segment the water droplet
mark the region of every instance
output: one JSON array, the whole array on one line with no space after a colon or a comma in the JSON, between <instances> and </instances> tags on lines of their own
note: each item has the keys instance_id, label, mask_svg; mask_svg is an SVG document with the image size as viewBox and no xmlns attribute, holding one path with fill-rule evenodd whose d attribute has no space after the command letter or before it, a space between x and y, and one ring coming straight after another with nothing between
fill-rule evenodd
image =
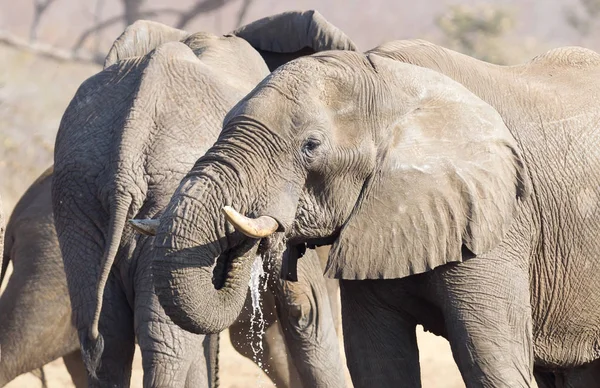
<instances>
[{"instance_id":1,"label":"water droplet","mask_svg":"<svg viewBox=\"0 0 600 388\"><path fill-rule=\"evenodd\" d=\"M263 268L263 259L259 254L255 259L251 269L251 273L249 285L252 303L252 310L250 336L249 340L253 354L253 360L262 370L262 355L264 351L263 340L265 335L266 325L262 308L261 292L267 291L268 271L266 274ZM257 387L264 387L263 375L260 371L257 377Z\"/></svg>"}]
</instances>

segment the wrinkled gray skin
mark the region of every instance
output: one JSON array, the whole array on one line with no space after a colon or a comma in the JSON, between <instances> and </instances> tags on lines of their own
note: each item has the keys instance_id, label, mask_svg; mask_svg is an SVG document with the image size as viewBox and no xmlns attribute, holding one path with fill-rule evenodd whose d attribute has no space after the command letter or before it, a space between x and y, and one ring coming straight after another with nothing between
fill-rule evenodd
<instances>
[{"instance_id":1,"label":"wrinkled gray skin","mask_svg":"<svg viewBox=\"0 0 600 388\"><path fill-rule=\"evenodd\" d=\"M268 66L278 66L271 59L267 64L249 42L265 53L265 59L293 58L317 50L355 48L344 35L314 11L292 12L261 20L224 37L204 33L190 34L155 23L140 21L129 27L115 43L107 57L104 71L89 79L81 86L64 114L55 144L55 171L52 192L55 221L66 271L71 303L85 363L90 374L89 384L100 386L128 386L135 336L141 348L144 368L144 386L200 386L215 376L213 363L206 364L216 350L203 336L183 331L165 315L156 298L151 279L149 253L153 239L137 235L126 223L131 217L150 218L159 215L184 175L216 139L226 112L269 73ZM322 274L316 256L311 255L304 271L315 271L319 276L309 276L300 289L289 292L282 287L272 291L280 302L293 303L278 312L298 372L288 367L287 359L278 358L281 367L271 368L269 361L263 364L271 378L281 386L300 386L296 373L302 381L318 381L327 386L340 386L343 382L343 373ZM249 347L246 339L233 340L240 348ZM265 361L271 352L282 353L266 344ZM210 224L213 220L196 218L198 225ZM297 298L306 298L306 303L294 303ZM218 268L214 282L220 282ZM200 208L212 204L195 203ZM248 282L244 284L245 303ZM227 313L218 311L211 316Z\"/></svg>"},{"instance_id":2,"label":"wrinkled gray skin","mask_svg":"<svg viewBox=\"0 0 600 388\"><path fill-rule=\"evenodd\" d=\"M0 196L0 252L3 252L4 246L5 222L6 223L4 214L2 208L2 199Z\"/></svg>"},{"instance_id":3,"label":"wrinkled gray skin","mask_svg":"<svg viewBox=\"0 0 600 388\"><path fill-rule=\"evenodd\" d=\"M599 107L600 55L580 48L557 49L522 66L498 67L422 42L399 42L380 47L365 55L353 52L320 53L288 63L274 72L228 113L218 142L200 159L181 184L161 218L157 234L153 273L159 300L172 320L198 332L212 332L228 322L204 317L205 306L241 307L249 269L257 242L232 231L219 210L229 204L248 217L270 216L279 222L279 231L288 241L283 266L291 269L304 244L332 244L325 274L341 280L342 315L347 361L355 387L419 387L420 378L415 326L419 324L448 339L467 387L534 387L533 372L555 386L575 386L597 372L585 374L585 365L599 358L600 310L598 306L600 279L600 207ZM226 293L214 291L202 268L227 248L231 264ZM198 203L211 203L201 214L212 214L215 222L195 227L187 209ZM439 73L423 67L431 67L466 85L460 84ZM185 289L172 287L179 284L195 284Z\"/></svg>"},{"instance_id":4,"label":"wrinkled gray skin","mask_svg":"<svg viewBox=\"0 0 600 388\"><path fill-rule=\"evenodd\" d=\"M71 321L71 310L62 260L54 227L51 199L52 168L48 168L31 186L16 205L7 224L0 285L5 276L9 262L13 262L13 272L4 291L0 296L0 345L1 349L0 376L0 388L19 375L41 367L52 360L62 357L76 387L87 387L85 368L81 359L77 333Z\"/></svg>"},{"instance_id":5,"label":"wrinkled gray skin","mask_svg":"<svg viewBox=\"0 0 600 388\"><path fill-rule=\"evenodd\" d=\"M80 353L77 332L73 324L65 274L52 214L51 188L53 167L44 172L27 190L15 207L7 225L5 251L3 257L0 286L5 276L9 262L13 263L14 269L5 290L0 296L0 346L2 350L2 361L0 365L0 388L19 375L41 367L51 361L62 357L76 387L87 387L87 375ZM275 303L270 293L264 293L264 313L267 322L266 339L266 353L258 357L274 380L284 384L289 379L293 381L291 385L297 384L298 378L295 367L286 365L287 356L280 325L273 325ZM235 349L251 359L253 355L249 339L254 339L250 332L250 309L246 309L240 317L229 329L230 337ZM308 268L307 276L322 276L320 268L312 269ZM314 293L322 294L323 290L315 288ZM308 283L319 287L319 282L315 281ZM318 261L312 260L313 265L319 265ZM276 359L274 364L270 357ZM295 374L288 378L289 373ZM326 255L319 256L326 259Z\"/></svg>"}]
</instances>

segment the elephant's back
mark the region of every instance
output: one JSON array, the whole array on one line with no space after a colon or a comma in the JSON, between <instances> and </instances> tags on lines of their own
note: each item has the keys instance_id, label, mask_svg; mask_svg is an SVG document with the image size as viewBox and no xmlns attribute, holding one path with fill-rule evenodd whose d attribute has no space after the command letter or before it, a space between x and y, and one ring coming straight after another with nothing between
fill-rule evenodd
<instances>
[{"instance_id":1,"label":"elephant's back","mask_svg":"<svg viewBox=\"0 0 600 388\"><path fill-rule=\"evenodd\" d=\"M45 272L44 280L39 280L45 283L58 281L56 290L60 287L66 290L66 280L64 276L62 258L55 228L52 207L51 188L54 168L50 167L31 185L18 202L14 209L8 222L6 231L7 241L7 249L16 271L34 268L39 272Z\"/></svg>"},{"instance_id":2,"label":"elephant's back","mask_svg":"<svg viewBox=\"0 0 600 388\"><path fill-rule=\"evenodd\" d=\"M12 230L15 223L22 223L28 219L34 218L36 224L43 222L49 225L53 222L51 188L53 177L53 165L42 173L31 185L20 198L14 208L7 225L7 230Z\"/></svg>"},{"instance_id":3,"label":"elephant's back","mask_svg":"<svg viewBox=\"0 0 600 388\"><path fill-rule=\"evenodd\" d=\"M597 307L600 302L600 262L598 254L600 246L600 72L597 67L566 67L560 68L547 66L543 71L530 77L526 91L522 98L521 117L512 118L512 128L522 149L532 184L532 198L528 201L532 209L531 258L531 280L534 340L537 363L555 367L580 365L600 357L600 311Z\"/></svg>"},{"instance_id":4,"label":"elephant's back","mask_svg":"<svg viewBox=\"0 0 600 388\"><path fill-rule=\"evenodd\" d=\"M111 140L119 136L120 129L127 123L128 113L135 101L135 92L138 86L140 77L145 67L145 63L141 59L121 61L120 66L115 66L105 69L83 82L63 114L55 142L55 169L56 175L60 175L63 170L77 168L92 173L98 169L99 161L106 157L111 150Z\"/></svg>"}]
</instances>

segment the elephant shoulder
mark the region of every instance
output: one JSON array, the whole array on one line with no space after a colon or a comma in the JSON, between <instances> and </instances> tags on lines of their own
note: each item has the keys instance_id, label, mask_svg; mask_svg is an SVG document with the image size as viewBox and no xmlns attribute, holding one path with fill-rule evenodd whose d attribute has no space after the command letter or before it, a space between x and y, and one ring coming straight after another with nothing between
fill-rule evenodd
<instances>
[{"instance_id":1,"label":"elephant shoulder","mask_svg":"<svg viewBox=\"0 0 600 388\"><path fill-rule=\"evenodd\" d=\"M367 54L374 54L405 62L410 63L415 54L422 54L424 51L429 52L438 50L442 50L442 48L428 41L420 39L411 39L409 40L395 40L386 42L368 51Z\"/></svg>"},{"instance_id":2,"label":"elephant shoulder","mask_svg":"<svg viewBox=\"0 0 600 388\"><path fill-rule=\"evenodd\" d=\"M467 68L487 66L488 64L479 60L460 53L421 39L414 39L412 40L397 40L384 43L368 52L368 53L377 55L410 64L431 69L447 75L454 73L454 68Z\"/></svg>"},{"instance_id":3,"label":"elephant shoulder","mask_svg":"<svg viewBox=\"0 0 600 388\"><path fill-rule=\"evenodd\" d=\"M581 47L571 46L573 47L566 47L556 48L551 50L532 59L531 64L535 64L545 66L576 68L582 69L596 67L600 66L600 54L592 50Z\"/></svg>"},{"instance_id":4,"label":"elephant shoulder","mask_svg":"<svg viewBox=\"0 0 600 388\"><path fill-rule=\"evenodd\" d=\"M166 63L176 63L179 61L184 61L196 63L199 61L197 57L189 46L182 42L168 42L158 46L155 50L149 57L148 66Z\"/></svg>"},{"instance_id":5,"label":"elephant shoulder","mask_svg":"<svg viewBox=\"0 0 600 388\"><path fill-rule=\"evenodd\" d=\"M137 92L137 97L147 98L151 100L162 99L159 95L172 97L185 95L187 91L200 88L207 83L215 83L218 79L215 68L201 59L195 50L183 42L168 42L159 46L151 53L145 56L141 61L142 70L139 81L140 86ZM174 82L185 86L185 88L172 88ZM160 89L160 95L155 94Z\"/></svg>"},{"instance_id":6,"label":"elephant shoulder","mask_svg":"<svg viewBox=\"0 0 600 388\"><path fill-rule=\"evenodd\" d=\"M404 40L394 40L386 42L381 44L375 48L368 51L373 53L382 52L390 52L398 50L415 48L422 47L429 47L431 48L436 47L440 47L435 44L423 39L408 39Z\"/></svg>"}]
</instances>

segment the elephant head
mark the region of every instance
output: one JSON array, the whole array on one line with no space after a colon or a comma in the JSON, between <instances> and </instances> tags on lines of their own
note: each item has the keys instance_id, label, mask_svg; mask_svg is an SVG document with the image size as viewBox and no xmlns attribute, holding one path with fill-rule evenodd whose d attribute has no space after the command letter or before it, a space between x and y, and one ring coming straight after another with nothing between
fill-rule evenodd
<instances>
[{"instance_id":1,"label":"elephant head","mask_svg":"<svg viewBox=\"0 0 600 388\"><path fill-rule=\"evenodd\" d=\"M5 225L5 218L3 214L2 198L0 196L0 252L4 252L4 245ZM7 270L8 262L5 263L1 256L0 258L0 286Z\"/></svg>"},{"instance_id":2,"label":"elephant head","mask_svg":"<svg viewBox=\"0 0 600 388\"><path fill-rule=\"evenodd\" d=\"M200 329L178 319L186 314L175 314L174 321L193 332L207 333L218 332L230 325L239 314L247 294L247 288L237 284L232 286L236 281L236 276L226 277L213 276L213 266L218 273L221 269L237 268L237 261L231 262L227 261L233 252L248 250L251 244L238 244L239 240L228 241L233 229L229 226L229 233L225 233L226 222L213 226L218 230L224 229L220 235L200 236L206 232L202 230L192 230L193 225L188 226L187 221L174 217L174 223L184 222L181 238L175 238L171 242L164 241L184 256L188 255L199 270L182 273L179 279L168 279L159 275L156 279L157 290L165 289L162 281L180 282L185 288L190 284L202 284L206 292L199 292L200 296L211 302L206 308L211 314L204 314L207 320L204 328ZM317 11L289 12L265 18L238 29L230 34L217 39L243 42L254 50L269 68L273 69L286 62L304 55L325 50L355 50L355 45L339 30L326 21ZM108 56L105 64L108 68L122 59L146 55L149 50L160 49L165 43L173 40L183 42L193 50L196 55L202 54L203 62L210 61L210 55L206 51L205 45L196 45L201 40L218 38L205 33L191 34L151 22L139 21L127 29L115 43ZM207 198L200 198L198 202L190 205L195 207L185 211L186 215L194 213L198 216L204 216L204 208L214 208L218 213L223 204ZM219 68L223 71L233 71L239 77L239 72L246 71L247 65L238 63L234 64L224 63ZM153 234L157 222L145 221L137 225L139 230L147 234ZM249 265L238 269L245 274L250 270ZM181 256L169 260L170 264L176 265ZM225 169L214 172L229 174L226 160ZM231 313L223 314L223 306L236 306L226 310ZM223 252L227 252L219 261L215 259ZM199 235L190 240L182 234L190 236ZM236 176L230 175L228 179L235 180ZM232 53L239 53L236 49L232 47ZM237 140L244 141L243 135ZM198 245L206 245L200 250ZM244 60L245 56L240 56L240 60ZM236 270L227 273L236 274ZM244 279L248 276L244 275L239 278ZM253 147L248 142L246 147Z\"/></svg>"},{"instance_id":3,"label":"elephant head","mask_svg":"<svg viewBox=\"0 0 600 388\"><path fill-rule=\"evenodd\" d=\"M294 263L307 246L333 244L326 269L328 276L344 279L390 279L421 273L446 263L460 261L490 250L500 242L510 225L519 199L526 198L528 181L520 152L514 139L496 111L459 84L434 71L370 54L366 55L348 51L323 52L291 62L277 69L228 113L220 137L183 180L159 222L153 266L155 286L167 314L186 329L197 332L213 332L223 329L237 314L247 289L249 273L259 239L274 232L285 236L287 247L284 256L288 277L294 277ZM223 278L213 277L212 264L216 259L226 269ZM216 308L230 312L228 317L213 314ZM233 233L226 219L233 222L241 233Z\"/></svg>"},{"instance_id":4,"label":"elephant head","mask_svg":"<svg viewBox=\"0 0 600 388\"><path fill-rule=\"evenodd\" d=\"M333 50L344 50L357 51L356 45L340 30L331 24L318 12L313 10L303 12L295 11L287 12L263 18L235 30L230 34L247 40L261 55L271 71L283 64L300 57L322 51Z\"/></svg>"},{"instance_id":5,"label":"elephant head","mask_svg":"<svg viewBox=\"0 0 600 388\"><path fill-rule=\"evenodd\" d=\"M296 58L322 51L331 50L357 50L355 44L340 30L329 22L317 11L292 11L265 17L235 30L224 37L238 37L248 42L261 56L271 71L283 64ZM127 27L121 35L114 43L105 59L104 67L106 68L123 59L136 57L145 55L165 43L173 41L185 41L191 34L185 31L167 26L161 23L145 20L140 20Z\"/></svg>"},{"instance_id":6,"label":"elephant head","mask_svg":"<svg viewBox=\"0 0 600 388\"><path fill-rule=\"evenodd\" d=\"M125 247L132 237L131 230L126 228L126 220L137 214L145 216L163 208L183 174L217 137L223 115L269 73L268 67L257 49L272 50L268 44L269 36L277 50L271 57L282 54L296 56L297 47L310 47L314 50L354 47L351 43L336 30L334 37L326 41L327 29L335 30L317 14L295 12L273 17L239 38L236 34L221 37L206 33L190 33L150 21L139 21L128 27L114 43L105 61L105 69L82 84L62 119L55 146L56 178L53 184L54 209L64 258L70 268L67 278L77 314L75 314L88 370L93 371L97 369L104 345L99 326L106 286L117 256L125 253ZM105 228L74 225L71 214L81 215L89 225L94 224ZM98 259L100 265L89 265L82 260L82 256ZM78 185L91 188L86 195L71 189ZM296 23L304 29L298 34L288 28ZM305 36L312 31L320 35L310 41ZM261 38L252 44L248 41L255 33ZM90 228L101 238L90 237ZM278 25L287 26L288 30L281 30ZM83 269L91 275L82 277ZM308 30L306 25L318 25Z\"/></svg>"}]
</instances>

